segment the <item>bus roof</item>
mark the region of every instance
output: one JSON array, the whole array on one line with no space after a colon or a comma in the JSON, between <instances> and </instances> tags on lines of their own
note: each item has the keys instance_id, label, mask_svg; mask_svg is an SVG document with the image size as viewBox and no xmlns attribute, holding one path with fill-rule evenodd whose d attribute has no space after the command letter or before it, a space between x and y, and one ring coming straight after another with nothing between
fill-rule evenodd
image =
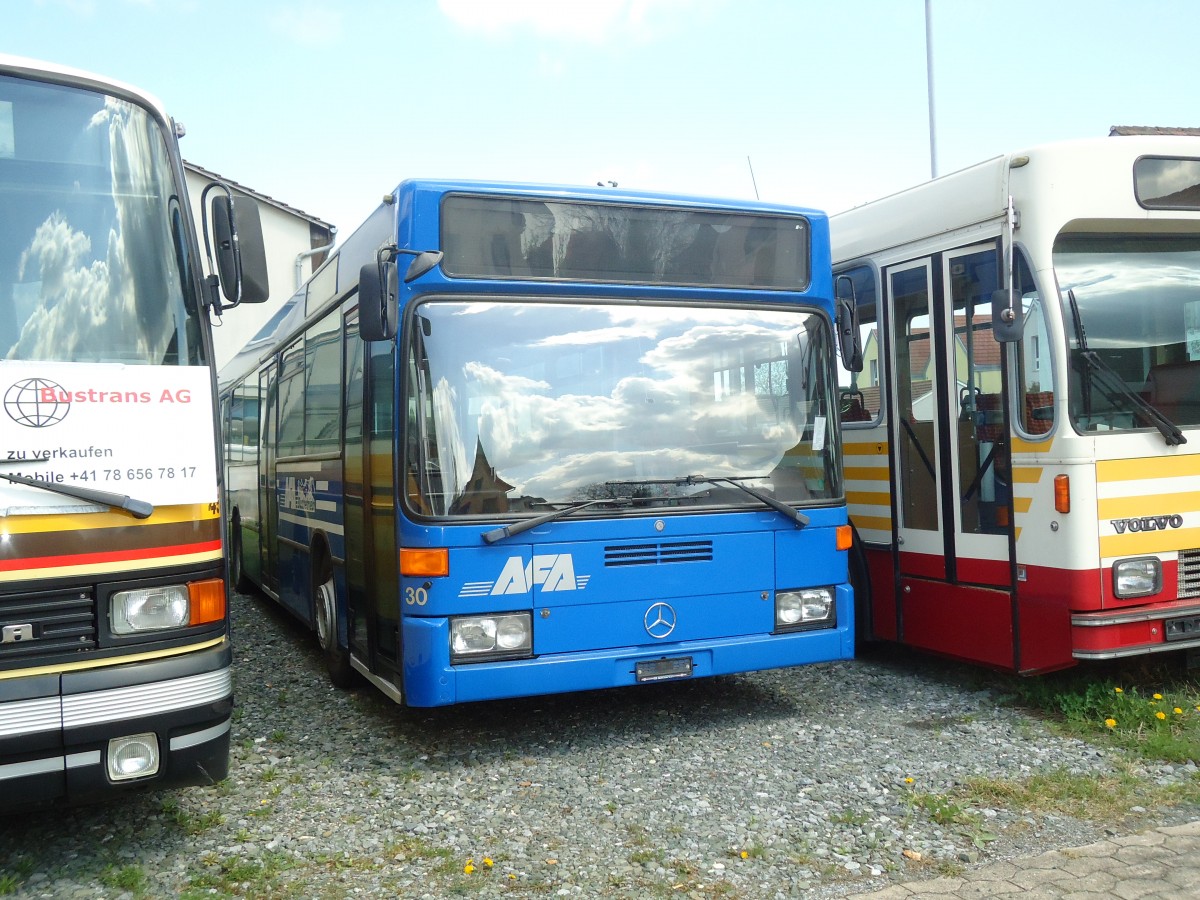
<instances>
[{"instance_id":1,"label":"bus roof","mask_svg":"<svg viewBox=\"0 0 1200 900\"><path fill-rule=\"evenodd\" d=\"M627 190L605 186L585 186L430 178L415 178L402 181L360 225L342 240L319 269L292 295L217 375L221 391L255 369L263 357L271 352L277 340L299 328L312 309L308 308L308 286L319 283L328 287L331 296L344 294L357 279L360 266L375 258L376 251L385 243L399 239L400 246L410 246L405 234L397 235L399 214L416 204L425 210L448 194L490 195L554 201L672 207L687 210L795 216L803 216L822 235L827 227L828 216L821 210L763 201Z\"/></svg>"},{"instance_id":2,"label":"bus roof","mask_svg":"<svg viewBox=\"0 0 1200 900\"><path fill-rule=\"evenodd\" d=\"M45 81L53 83L84 88L122 96L150 109L164 122L171 121L161 101L153 95L126 83L89 72L53 63L0 53L0 75L8 75Z\"/></svg>"},{"instance_id":3,"label":"bus roof","mask_svg":"<svg viewBox=\"0 0 1200 900\"><path fill-rule=\"evenodd\" d=\"M1138 134L1083 139L1042 144L995 157L829 217L834 264L855 259L928 238L1002 220L1017 172L1037 189L1053 187L1056 195L1070 204L1074 217L1087 217L1091 205L1099 215L1114 216L1146 216L1146 210L1138 207L1133 191L1133 160L1146 155L1200 157L1200 140L1192 136ZM1114 200L1114 185L1128 185L1127 191ZM1043 190L1039 196L1049 200L1050 194Z\"/></svg>"}]
</instances>

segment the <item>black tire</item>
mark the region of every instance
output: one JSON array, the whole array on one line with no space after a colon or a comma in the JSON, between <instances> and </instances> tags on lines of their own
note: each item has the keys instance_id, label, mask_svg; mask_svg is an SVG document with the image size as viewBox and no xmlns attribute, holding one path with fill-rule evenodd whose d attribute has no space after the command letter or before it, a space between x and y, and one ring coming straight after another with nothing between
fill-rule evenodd
<instances>
[{"instance_id":1,"label":"black tire","mask_svg":"<svg viewBox=\"0 0 1200 900\"><path fill-rule=\"evenodd\" d=\"M250 593L254 589L254 585L245 574L241 533L240 520L235 518L231 527L229 572L231 585L236 592L242 594Z\"/></svg>"},{"instance_id":2,"label":"black tire","mask_svg":"<svg viewBox=\"0 0 1200 900\"><path fill-rule=\"evenodd\" d=\"M863 546L857 530L852 528L852 543L848 557L849 579L854 591L854 604L855 622L854 637L856 654L875 643L873 636L871 594L869 571Z\"/></svg>"},{"instance_id":3,"label":"black tire","mask_svg":"<svg viewBox=\"0 0 1200 900\"><path fill-rule=\"evenodd\" d=\"M351 688L356 682L355 672L351 664L349 651L338 644L338 632L336 592L331 565L326 560L315 568L312 583L312 596L314 620L319 644L331 683L338 688Z\"/></svg>"}]
</instances>

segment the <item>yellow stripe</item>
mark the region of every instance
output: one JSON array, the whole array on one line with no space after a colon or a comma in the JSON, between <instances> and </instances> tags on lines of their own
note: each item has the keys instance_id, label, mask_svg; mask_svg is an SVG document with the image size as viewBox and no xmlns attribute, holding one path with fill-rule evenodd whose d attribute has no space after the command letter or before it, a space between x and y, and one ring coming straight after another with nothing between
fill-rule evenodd
<instances>
[{"instance_id":1,"label":"yellow stripe","mask_svg":"<svg viewBox=\"0 0 1200 900\"><path fill-rule=\"evenodd\" d=\"M52 515L8 516L0 523L0 534L37 533L151 525L210 520L219 518L220 512L215 504L192 504L156 507L152 516L144 520L136 520L126 513L110 512Z\"/></svg>"},{"instance_id":2,"label":"yellow stripe","mask_svg":"<svg viewBox=\"0 0 1200 900\"><path fill-rule=\"evenodd\" d=\"M1096 468L1098 482L1135 481L1157 478L1200 476L1200 455L1157 457L1121 460L1107 460L1097 461Z\"/></svg>"},{"instance_id":3,"label":"yellow stripe","mask_svg":"<svg viewBox=\"0 0 1200 900\"><path fill-rule=\"evenodd\" d=\"M890 507L890 494L881 492L851 491L846 491L846 498L848 503L870 506L875 506Z\"/></svg>"},{"instance_id":4,"label":"yellow stripe","mask_svg":"<svg viewBox=\"0 0 1200 900\"><path fill-rule=\"evenodd\" d=\"M889 476L887 467L847 467L844 471L844 475L847 480L888 481Z\"/></svg>"},{"instance_id":5,"label":"yellow stripe","mask_svg":"<svg viewBox=\"0 0 1200 900\"><path fill-rule=\"evenodd\" d=\"M1121 535L1109 535L1100 537L1100 555L1105 558L1136 555L1146 555L1181 550L1186 550L1200 547L1200 527L1189 529L1171 529L1163 531L1128 533Z\"/></svg>"},{"instance_id":6,"label":"yellow stripe","mask_svg":"<svg viewBox=\"0 0 1200 900\"><path fill-rule=\"evenodd\" d=\"M1015 435L1011 437L1010 449L1013 454L1023 454L1046 453L1050 452L1054 440L1034 442L1025 440Z\"/></svg>"},{"instance_id":7,"label":"yellow stripe","mask_svg":"<svg viewBox=\"0 0 1200 900\"><path fill-rule=\"evenodd\" d=\"M875 455L886 456L888 452L888 446L886 442L872 442L852 443L844 442L843 449L845 455L850 456Z\"/></svg>"},{"instance_id":8,"label":"yellow stripe","mask_svg":"<svg viewBox=\"0 0 1200 900\"><path fill-rule=\"evenodd\" d=\"M1146 496L1099 499L1098 504L1098 514L1101 519L1112 518L1139 518L1144 516L1167 515L1175 513L1185 513L1200 510L1200 491L1175 494L1159 494Z\"/></svg>"},{"instance_id":9,"label":"yellow stripe","mask_svg":"<svg viewBox=\"0 0 1200 900\"><path fill-rule=\"evenodd\" d=\"M1043 467L1013 467L1012 474L1013 483L1030 484L1036 484L1039 480L1043 471Z\"/></svg>"},{"instance_id":10,"label":"yellow stripe","mask_svg":"<svg viewBox=\"0 0 1200 900\"><path fill-rule=\"evenodd\" d=\"M0 583L31 581L43 578L112 573L127 573L132 569L149 569L221 560L222 554L220 550L197 553L145 558L68 566L59 566L4 572L0 572Z\"/></svg>"},{"instance_id":11,"label":"yellow stripe","mask_svg":"<svg viewBox=\"0 0 1200 900\"><path fill-rule=\"evenodd\" d=\"M1014 510L1018 513L1023 514L1028 513L1031 507L1033 498L1029 497L1014 497L1013 500Z\"/></svg>"},{"instance_id":12,"label":"yellow stripe","mask_svg":"<svg viewBox=\"0 0 1200 900\"><path fill-rule=\"evenodd\" d=\"M850 517L855 526L860 530L874 530L890 532L892 528L891 517L864 516L851 513Z\"/></svg>"},{"instance_id":13,"label":"yellow stripe","mask_svg":"<svg viewBox=\"0 0 1200 900\"><path fill-rule=\"evenodd\" d=\"M119 656L82 662L77 662L7 671L0 671L0 681L11 679L107 667L181 655L220 645L226 641L225 636L197 644L164 650Z\"/></svg>"}]
</instances>

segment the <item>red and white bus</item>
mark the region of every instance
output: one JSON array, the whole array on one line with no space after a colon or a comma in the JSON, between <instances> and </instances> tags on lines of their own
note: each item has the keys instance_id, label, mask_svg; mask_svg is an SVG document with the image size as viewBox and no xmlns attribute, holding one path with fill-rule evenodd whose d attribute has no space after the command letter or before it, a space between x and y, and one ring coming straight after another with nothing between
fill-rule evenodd
<instances>
[{"instance_id":1,"label":"red and white bus","mask_svg":"<svg viewBox=\"0 0 1200 900\"><path fill-rule=\"evenodd\" d=\"M856 298L861 324L864 371L842 374L841 402L849 508L858 536L855 561L860 637L890 640L1020 673L1043 672L1090 660L1200 648L1200 139L1141 134L1053 144L1007 154L831 217L833 256L839 296Z\"/></svg>"}]
</instances>

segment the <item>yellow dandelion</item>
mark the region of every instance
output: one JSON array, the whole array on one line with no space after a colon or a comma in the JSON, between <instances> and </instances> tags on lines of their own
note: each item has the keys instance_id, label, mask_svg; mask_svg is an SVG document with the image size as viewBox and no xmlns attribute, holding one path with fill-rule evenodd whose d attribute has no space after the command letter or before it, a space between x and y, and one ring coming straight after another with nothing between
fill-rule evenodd
<instances>
[{"instance_id":1,"label":"yellow dandelion","mask_svg":"<svg viewBox=\"0 0 1200 900\"><path fill-rule=\"evenodd\" d=\"M904 778L905 785L906 784L913 784L914 782L914 778L910 776Z\"/></svg>"},{"instance_id":2,"label":"yellow dandelion","mask_svg":"<svg viewBox=\"0 0 1200 900\"><path fill-rule=\"evenodd\" d=\"M1154 715L1160 720L1165 720L1166 715L1163 711L1159 711Z\"/></svg>"},{"instance_id":3,"label":"yellow dandelion","mask_svg":"<svg viewBox=\"0 0 1200 900\"><path fill-rule=\"evenodd\" d=\"M1173 710L1174 714L1178 715L1182 715L1183 711L1180 707L1175 707Z\"/></svg>"},{"instance_id":4,"label":"yellow dandelion","mask_svg":"<svg viewBox=\"0 0 1200 900\"><path fill-rule=\"evenodd\" d=\"M1114 690L1116 694L1122 694L1124 689L1120 687L1116 687Z\"/></svg>"},{"instance_id":5,"label":"yellow dandelion","mask_svg":"<svg viewBox=\"0 0 1200 900\"><path fill-rule=\"evenodd\" d=\"M494 862L490 857L485 857L483 860L484 866L490 868L494 866Z\"/></svg>"},{"instance_id":6,"label":"yellow dandelion","mask_svg":"<svg viewBox=\"0 0 1200 900\"><path fill-rule=\"evenodd\" d=\"M473 874L476 870L475 866L469 862L465 865L463 870L465 874Z\"/></svg>"},{"instance_id":7,"label":"yellow dandelion","mask_svg":"<svg viewBox=\"0 0 1200 900\"><path fill-rule=\"evenodd\" d=\"M1112 729L1116 728L1117 722L1115 719L1110 717L1106 719L1104 724L1109 728Z\"/></svg>"},{"instance_id":8,"label":"yellow dandelion","mask_svg":"<svg viewBox=\"0 0 1200 900\"><path fill-rule=\"evenodd\" d=\"M743 859L748 859L749 855L748 851L742 850L740 853L740 858Z\"/></svg>"},{"instance_id":9,"label":"yellow dandelion","mask_svg":"<svg viewBox=\"0 0 1200 900\"><path fill-rule=\"evenodd\" d=\"M1162 700L1164 696L1159 693L1155 693L1154 695L1153 693L1153 699L1156 700Z\"/></svg>"}]
</instances>

